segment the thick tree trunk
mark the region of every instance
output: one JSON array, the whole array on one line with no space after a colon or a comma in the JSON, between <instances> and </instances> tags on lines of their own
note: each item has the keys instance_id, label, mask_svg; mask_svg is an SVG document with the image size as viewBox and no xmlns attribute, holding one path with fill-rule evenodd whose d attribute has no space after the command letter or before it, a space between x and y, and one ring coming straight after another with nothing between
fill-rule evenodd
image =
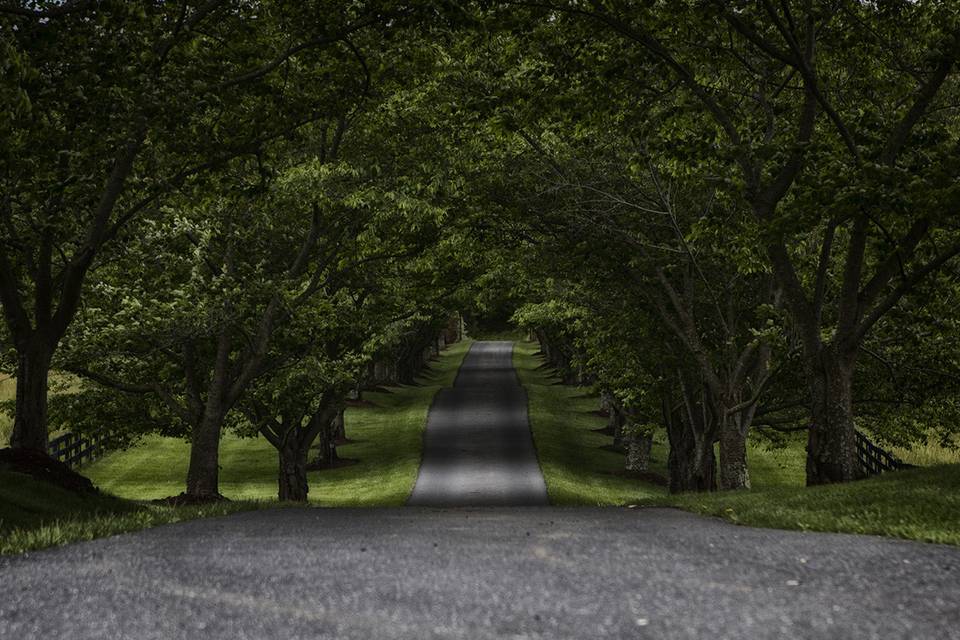
<instances>
[{"instance_id":1,"label":"thick tree trunk","mask_svg":"<svg viewBox=\"0 0 960 640\"><path fill-rule=\"evenodd\" d=\"M278 448L279 460L278 491L278 497L280 501L306 502L308 496L307 465L308 447L301 447L294 437L290 439L295 441Z\"/></svg>"},{"instance_id":2,"label":"thick tree trunk","mask_svg":"<svg viewBox=\"0 0 960 640\"><path fill-rule=\"evenodd\" d=\"M856 448L852 388L855 359L853 355L837 354L833 348L824 348L815 362L810 364L812 422L808 435L807 458L807 485L814 485L845 482L865 477L859 463Z\"/></svg>"},{"instance_id":3,"label":"thick tree trunk","mask_svg":"<svg viewBox=\"0 0 960 640\"><path fill-rule=\"evenodd\" d=\"M34 340L22 345L18 345L18 362L16 378L16 395L14 425L10 440L12 448L33 449L46 453L48 441L47 408L49 371L52 358L52 350L40 340Z\"/></svg>"},{"instance_id":4,"label":"thick tree trunk","mask_svg":"<svg viewBox=\"0 0 960 640\"><path fill-rule=\"evenodd\" d=\"M703 421L695 413L665 408L664 413L669 443L668 465L669 477L669 489L671 493L716 491L716 463L714 451L714 429Z\"/></svg>"},{"instance_id":5,"label":"thick tree trunk","mask_svg":"<svg viewBox=\"0 0 960 640\"><path fill-rule=\"evenodd\" d=\"M221 497L219 491L219 445L224 416L222 412L208 409L199 424L194 426L191 444L190 459L187 478L187 495L193 498L215 499Z\"/></svg>"},{"instance_id":6,"label":"thick tree trunk","mask_svg":"<svg viewBox=\"0 0 960 640\"><path fill-rule=\"evenodd\" d=\"M728 417L722 424L719 441L720 465L720 488L724 490L732 490L750 488L750 481L748 472L746 447L747 439L746 434L735 419Z\"/></svg>"},{"instance_id":7,"label":"thick tree trunk","mask_svg":"<svg viewBox=\"0 0 960 640\"><path fill-rule=\"evenodd\" d=\"M652 434L629 434L626 439L627 448L626 459L626 470L638 472L647 471L649 467L650 456L652 445Z\"/></svg>"}]
</instances>

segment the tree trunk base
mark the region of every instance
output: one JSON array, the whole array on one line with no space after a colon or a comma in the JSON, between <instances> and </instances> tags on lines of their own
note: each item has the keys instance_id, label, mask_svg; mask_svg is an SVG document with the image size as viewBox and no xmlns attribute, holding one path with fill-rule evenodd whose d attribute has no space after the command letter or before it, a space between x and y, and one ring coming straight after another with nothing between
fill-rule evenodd
<instances>
[{"instance_id":1,"label":"tree trunk base","mask_svg":"<svg viewBox=\"0 0 960 640\"><path fill-rule=\"evenodd\" d=\"M27 475L37 480L49 483L70 491L82 494L100 494L98 490L89 479L73 470L67 465L51 457L45 453L34 449L8 449L0 449L0 470L10 471Z\"/></svg>"},{"instance_id":2,"label":"tree trunk base","mask_svg":"<svg viewBox=\"0 0 960 640\"><path fill-rule=\"evenodd\" d=\"M203 495L192 495L185 492L178 495L150 501L155 504L170 506L183 506L212 504L226 502L230 502L230 500L221 494Z\"/></svg>"}]
</instances>

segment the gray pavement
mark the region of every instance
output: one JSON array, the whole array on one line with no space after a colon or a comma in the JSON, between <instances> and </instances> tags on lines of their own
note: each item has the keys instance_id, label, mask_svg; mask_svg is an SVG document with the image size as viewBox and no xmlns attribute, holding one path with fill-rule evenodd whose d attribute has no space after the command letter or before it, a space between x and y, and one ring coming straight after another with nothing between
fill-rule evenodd
<instances>
[{"instance_id":1,"label":"gray pavement","mask_svg":"<svg viewBox=\"0 0 960 640\"><path fill-rule=\"evenodd\" d=\"M548 504L547 491L538 463L528 421L526 392L520 384L512 364L512 343L503 341L474 342L464 361L452 387L438 392L430 410L424 438L423 458L417 481L407 504L418 506L523 506Z\"/></svg>"},{"instance_id":2,"label":"gray pavement","mask_svg":"<svg viewBox=\"0 0 960 640\"><path fill-rule=\"evenodd\" d=\"M0 638L14 640L53 639L161 639L334 638L342 640L458 638L462 639L724 638L960 639L960 549L862 536L790 532L742 527L673 510L574 508L479 508L439 509L406 507L393 509L288 509L242 513L229 517L195 521L1 560Z\"/></svg>"}]
</instances>

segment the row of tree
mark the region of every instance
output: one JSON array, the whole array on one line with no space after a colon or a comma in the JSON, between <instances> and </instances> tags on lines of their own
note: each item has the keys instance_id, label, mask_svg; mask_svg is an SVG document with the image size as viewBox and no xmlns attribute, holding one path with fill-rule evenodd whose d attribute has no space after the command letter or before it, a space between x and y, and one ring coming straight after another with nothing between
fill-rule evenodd
<instances>
[{"instance_id":1,"label":"row of tree","mask_svg":"<svg viewBox=\"0 0 960 640\"><path fill-rule=\"evenodd\" d=\"M4 366L17 376L12 447L45 450L50 430L109 430L118 447L152 431L189 438L191 449L185 496L193 501L219 498L219 442L225 428L264 436L279 451L279 498L305 500L307 453L318 438L324 456L337 436L345 399L369 382L411 382L445 330L463 268L449 259L461 230L447 219L443 157L432 153L432 117L417 91L437 57L424 40L445 17L428 3L224 2L34 2L0 8L4 106L0 132L3 157L0 214L0 297L4 314ZM47 400L50 370L77 375L79 390Z\"/></svg>"},{"instance_id":2,"label":"row of tree","mask_svg":"<svg viewBox=\"0 0 960 640\"><path fill-rule=\"evenodd\" d=\"M808 430L808 482L815 484L858 478L855 421L869 414L887 437L915 441L934 429L951 436L960 363L957 341L958 170L960 17L952 5L934 0L798 0L742 2L370 2L37 0L0 7L0 186L0 281L2 368L17 375L12 447L44 449L50 426L181 433L193 443L186 493L198 499L217 496L217 446L223 428L258 429L281 452L281 495L302 496L305 452L376 359L402 358L386 367L407 380L450 312L469 299L485 310L527 299L516 319L537 332L556 364L597 384L634 434L667 429L674 489L701 490L716 486L714 447L719 445L719 487L749 486L746 441L752 428ZM47 401L50 369L74 372L85 381L84 392Z\"/></svg>"},{"instance_id":3,"label":"row of tree","mask_svg":"<svg viewBox=\"0 0 960 640\"><path fill-rule=\"evenodd\" d=\"M538 334L554 364L597 385L640 435L663 427L670 442L671 485L675 491L748 488L747 441L751 428L807 431L807 483L845 482L862 476L854 439L858 419L881 437L902 443L933 437L948 441L957 430L958 346L956 329L960 242L957 178L960 15L948 2L841 2L670 2L638 6L618 2L537 3L527 18L537 25L518 60L499 59L518 71L505 125L523 145L513 155L510 188L521 197L503 203L528 221L528 273L543 286L516 318Z\"/></svg>"}]
</instances>

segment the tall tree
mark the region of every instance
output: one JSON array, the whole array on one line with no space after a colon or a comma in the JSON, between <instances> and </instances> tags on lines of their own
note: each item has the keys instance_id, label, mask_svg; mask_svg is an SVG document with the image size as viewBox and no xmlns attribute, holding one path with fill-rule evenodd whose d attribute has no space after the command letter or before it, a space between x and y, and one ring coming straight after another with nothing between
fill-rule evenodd
<instances>
[{"instance_id":1,"label":"tall tree","mask_svg":"<svg viewBox=\"0 0 960 640\"><path fill-rule=\"evenodd\" d=\"M17 400L11 446L45 449L47 438L47 382L52 358L81 304L85 284L104 247L116 242L177 185L243 155L255 154L266 141L284 136L316 117L309 93L328 76L321 53L333 50L359 56L350 38L368 28L385 28L407 10L387 4L361 3L345 13L339 3L239 2L235 1L136 3L107 0L102 2L40 3L0 8L4 68L2 93L5 97L0 129L2 200L0 207L0 300L9 336L16 351ZM366 71L361 59L351 63L361 75Z\"/></svg>"}]
</instances>

